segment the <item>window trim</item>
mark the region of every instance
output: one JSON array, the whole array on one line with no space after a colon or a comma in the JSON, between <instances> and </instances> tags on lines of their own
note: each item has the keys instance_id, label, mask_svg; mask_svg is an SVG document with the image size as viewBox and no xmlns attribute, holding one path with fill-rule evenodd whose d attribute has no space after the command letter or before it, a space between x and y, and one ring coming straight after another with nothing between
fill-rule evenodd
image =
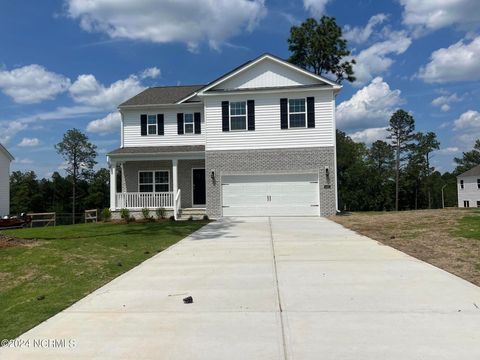
<instances>
[{"instance_id":1,"label":"window trim","mask_svg":"<svg viewBox=\"0 0 480 360\"><path fill-rule=\"evenodd\" d=\"M155 184L156 186L155 179L155 172L167 172L168 174L168 191L165 192L171 192L171 181L170 170L168 169L156 169L154 170L138 170L137 181L137 192L140 193L166 193L164 192L156 192L155 189ZM148 172L153 173L153 183L144 183L140 184L140 173L145 173ZM153 192L144 192L140 191L140 185L153 185ZM158 185L163 185L166 183L160 183Z\"/></svg>"},{"instance_id":2,"label":"window trim","mask_svg":"<svg viewBox=\"0 0 480 360\"><path fill-rule=\"evenodd\" d=\"M300 97L296 98L287 98L287 115L288 125L288 129L304 129L308 127L307 114L307 98L305 97ZM290 124L290 115L292 114L304 114L305 116L305 126L303 127L291 127ZM291 112L290 109L290 100L299 100L301 99L305 100L304 101L304 105L305 111L303 112Z\"/></svg>"},{"instance_id":3,"label":"window trim","mask_svg":"<svg viewBox=\"0 0 480 360\"><path fill-rule=\"evenodd\" d=\"M183 113L183 134L181 135L195 135L195 121L194 112L190 113L191 112L185 112L187 113ZM192 123L191 121L192 128L192 132L186 132L186 116L187 114L192 116Z\"/></svg>"},{"instance_id":4,"label":"window trim","mask_svg":"<svg viewBox=\"0 0 480 360\"><path fill-rule=\"evenodd\" d=\"M237 132L241 132L248 131L248 108L247 101L245 100L241 100L237 101L230 101L229 104L229 131ZM232 129L232 125L231 121L232 116L231 111L232 107L231 104L233 103L245 103L245 115L233 115L233 117L244 117L245 119L245 128L243 129Z\"/></svg>"},{"instance_id":5,"label":"window trim","mask_svg":"<svg viewBox=\"0 0 480 360\"><path fill-rule=\"evenodd\" d=\"M147 136L154 136L158 135L158 122L156 113L155 115L150 114L146 114L147 116ZM155 124L149 124L149 117L151 116L155 118ZM149 130L150 126L155 126L155 133L150 134Z\"/></svg>"}]
</instances>

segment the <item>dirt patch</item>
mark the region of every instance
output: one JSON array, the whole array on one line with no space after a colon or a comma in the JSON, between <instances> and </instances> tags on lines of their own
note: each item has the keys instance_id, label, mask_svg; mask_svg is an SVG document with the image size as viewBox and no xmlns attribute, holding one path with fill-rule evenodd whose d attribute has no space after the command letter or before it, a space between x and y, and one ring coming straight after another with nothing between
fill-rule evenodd
<instances>
[{"instance_id":1,"label":"dirt patch","mask_svg":"<svg viewBox=\"0 0 480 360\"><path fill-rule=\"evenodd\" d=\"M0 249L3 248L19 246L34 246L39 242L35 239L26 239L18 238L16 237L3 234L0 234Z\"/></svg>"},{"instance_id":2,"label":"dirt patch","mask_svg":"<svg viewBox=\"0 0 480 360\"><path fill-rule=\"evenodd\" d=\"M468 211L456 209L446 209L442 210L429 210L382 213L354 213L348 216L335 216L330 219L362 234L450 272L480 286L480 239L466 238L454 235L459 226L459 222L464 216L468 215Z\"/></svg>"}]
</instances>

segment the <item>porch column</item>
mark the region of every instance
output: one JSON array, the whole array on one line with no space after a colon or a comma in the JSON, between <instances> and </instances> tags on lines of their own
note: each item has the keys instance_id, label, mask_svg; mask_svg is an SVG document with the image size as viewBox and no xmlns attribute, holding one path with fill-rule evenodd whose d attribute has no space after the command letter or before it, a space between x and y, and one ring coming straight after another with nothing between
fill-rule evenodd
<instances>
[{"instance_id":1,"label":"porch column","mask_svg":"<svg viewBox=\"0 0 480 360\"><path fill-rule=\"evenodd\" d=\"M173 189L174 197L175 197L178 190L178 179L177 170L178 160L176 159L172 159L172 175Z\"/></svg>"},{"instance_id":2,"label":"porch column","mask_svg":"<svg viewBox=\"0 0 480 360\"><path fill-rule=\"evenodd\" d=\"M110 163L110 210L112 211L116 210L116 181L117 177L116 166L116 162L112 161Z\"/></svg>"}]
</instances>

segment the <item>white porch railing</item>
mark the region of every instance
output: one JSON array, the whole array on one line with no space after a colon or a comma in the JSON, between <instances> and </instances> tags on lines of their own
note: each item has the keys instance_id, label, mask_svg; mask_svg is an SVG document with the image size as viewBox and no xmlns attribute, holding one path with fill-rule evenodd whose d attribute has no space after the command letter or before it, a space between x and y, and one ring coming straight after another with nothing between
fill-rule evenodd
<instances>
[{"instance_id":1,"label":"white porch railing","mask_svg":"<svg viewBox=\"0 0 480 360\"><path fill-rule=\"evenodd\" d=\"M125 208L130 209L139 209L146 208L155 209L160 208L173 209L175 204L174 201L174 193L172 192L146 193L142 192L128 192L124 193L116 193L116 208L119 209Z\"/></svg>"}]
</instances>

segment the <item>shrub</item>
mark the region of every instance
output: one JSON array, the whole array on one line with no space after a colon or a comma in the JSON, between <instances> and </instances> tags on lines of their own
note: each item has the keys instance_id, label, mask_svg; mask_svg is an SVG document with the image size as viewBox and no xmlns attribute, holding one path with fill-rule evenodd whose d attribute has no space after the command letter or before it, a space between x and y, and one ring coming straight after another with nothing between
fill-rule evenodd
<instances>
[{"instance_id":1,"label":"shrub","mask_svg":"<svg viewBox=\"0 0 480 360\"><path fill-rule=\"evenodd\" d=\"M169 217L169 220L172 221L176 221L174 215L173 215Z\"/></svg>"},{"instance_id":2,"label":"shrub","mask_svg":"<svg viewBox=\"0 0 480 360\"><path fill-rule=\"evenodd\" d=\"M121 218L127 222L128 222L132 219L130 217L130 213L129 209L125 208L123 208L120 210L120 214Z\"/></svg>"},{"instance_id":3,"label":"shrub","mask_svg":"<svg viewBox=\"0 0 480 360\"><path fill-rule=\"evenodd\" d=\"M164 208L159 208L157 209L156 210L156 215L158 219L165 219L166 209Z\"/></svg>"},{"instance_id":4,"label":"shrub","mask_svg":"<svg viewBox=\"0 0 480 360\"><path fill-rule=\"evenodd\" d=\"M151 220L150 213L149 209L147 208L142 208L142 214L144 219L147 220Z\"/></svg>"},{"instance_id":5,"label":"shrub","mask_svg":"<svg viewBox=\"0 0 480 360\"><path fill-rule=\"evenodd\" d=\"M208 221L209 219L208 215L205 214L203 217L204 222L205 221Z\"/></svg>"},{"instance_id":6,"label":"shrub","mask_svg":"<svg viewBox=\"0 0 480 360\"><path fill-rule=\"evenodd\" d=\"M102 220L106 222L110 221L111 217L111 212L109 208L103 208L101 214Z\"/></svg>"},{"instance_id":7,"label":"shrub","mask_svg":"<svg viewBox=\"0 0 480 360\"><path fill-rule=\"evenodd\" d=\"M189 216L188 221L193 221L193 216Z\"/></svg>"}]
</instances>

